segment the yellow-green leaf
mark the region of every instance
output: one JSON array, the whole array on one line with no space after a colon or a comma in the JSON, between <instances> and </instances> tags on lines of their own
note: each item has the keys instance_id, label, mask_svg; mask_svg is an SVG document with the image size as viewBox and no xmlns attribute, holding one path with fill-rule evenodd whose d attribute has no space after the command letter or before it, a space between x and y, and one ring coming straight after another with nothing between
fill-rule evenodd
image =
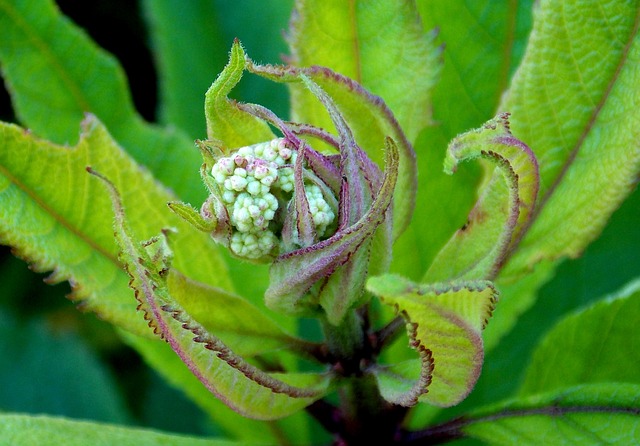
<instances>
[{"instance_id":1,"label":"yellow-green leaf","mask_svg":"<svg viewBox=\"0 0 640 446\"><path fill-rule=\"evenodd\" d=\"M472 389L480 374L484 355L481 333L492 313L499 295L491 283L484 281L464 281L426 285L414 284L398 276L387 275L371 278L367 283L367 289L380 297L384 303L395 307L398 312L407 322L407 331L411 341L411 346L419 351L429 350L433 359L433 371L431 383L426 394L419 397L419 401L424 401L439 406L452 406L464 399ZM422 357L423 364L428 364Z\"/></svg>"}]
</instances>

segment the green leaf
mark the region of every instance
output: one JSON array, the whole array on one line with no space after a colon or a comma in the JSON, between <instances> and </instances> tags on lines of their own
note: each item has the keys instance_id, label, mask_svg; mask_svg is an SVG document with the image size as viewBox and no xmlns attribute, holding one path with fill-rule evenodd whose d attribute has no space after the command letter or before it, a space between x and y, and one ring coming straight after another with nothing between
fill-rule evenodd
<instances>
[{"instance_id":1,"label":"green leaf","mask_svg":"<svg viewBox=\"0 0 640 446\"><path fill-rule=\"evenodd\" d=\"M634 60L640 56L640 41L637 37L640 5L617 1L607 3L570 1L561 3L542 2L536 10L534 29L522 64L514 77L512 86L501 108L513 112L510 121L513 134L526 142L536 155L540 166L540 192L531 221L520 243L513 246L509 259L497 279L497 283L504 291L505 301L511 299L509 311L502 311L502 319L511 323L502 324L501 332L492 328L493 341L499 339L518 317L535 302L535 292L550 276L549 270L557 259L567 256L577 257L599 233L612 213L632 189L640 167L640 148L636 126L637 108L633 102L638 65ZM541 260L546 260L545 273L539 272L539 280L529 279L527 290L517 284ZM586 48L581 42L594 40Z\"/></svg>"},{"instance_id":2,"label":"green leaf","mask_svg":"<svg viewBox=\"0 0 640 446\"><path fill-rule=\"evenodd\" d=\"M230 44L236 39L242 42L256 60L273 63L283 61L283 56L287 51L284 33L289 23L294 0L244 0L241 8L235 3L223 1L215 1L218 19L216 24L209 23L208 26L216 26L223 33L224 47L222 55L227 52ZM263 105L283 117L288 117L289 109L288 93L285 86L270 84L263 79L256 77L247 77L242 80L235 91L234 97ZM220 72L227 61L223 61L216 70L212 72L212 76Z\"/></svg>"},{"instance_id":3,"label":"green leaf","mask_svg":"<svg viewBox=\"0 0 640 446\"><path fill-rule=\"evenodd\" d=\"M475 164L465 165L453 176L443 174L441 167L448 143L457 135L470 129L478 127L496 114L500 99L512 72L519 63L529 33L533 0L496 2L491 0L430 0L416 2L425 30L437 30L437 42L443 45L443 66L432 96L434 125L423 130L415 141L419 174L417 204L411 225L394 246L394 259L391 270L417 280L421 279L437 254L454 232L463 226L475 200L480 171Z\"/></svg>"},{"instance_id":4,"label":"green leaf","mask_svg":"<svg viewBox=\"0 0 640 446\"><path fill-rule=\"evenodd\" d=\"M183 199L201 200L204 192L192 172L196 172L201 161L191 141L181 133L160 128L144 122L134 109L123 71L113 57L97 47L86 35L61 14L51 0L31 0L20 2L1 0L0 5L0 29L4 30L0 44L0 59L4 79L11 94L17 117L26 126L40 136L58 143L76 142L79 125L87 111L95 114L110 130L118 142L124 146L135 159L144 164L166 185L170 187Z\"/></svg>"},{"instance_id":5,"label":"green leaf","mask_svg":"<svg viewBox=\"0 0 640 446\"><path fill-rule=\"evenodd\" d=\"M297 1L288 39L292 53L292 64L301 67L312 67L304 73L324 89L337 104L350 126L357 142L379 166L383 165L382 152L385 137L391 136L400 147L399 188L405 192L394 197L394 239L408 227L414 209L417 180L414 151L411 145L421 130L431 123L431 91L439 71L439 50L435 47L432 34L425 33L421 28L415 5L411 2L395 2L375 1L364 4L336 1L327 2ZM295 83L290 85L292 97L292 118L299 122L309 123L330 130L333 124L326 112L309 91Z\"/></svg>"},{"instance_id":6,"label":"green leaf","mask_svg":"<svg viewBox=\"0 0 640 446\"><path fill-rule=\"evenodd\" d=\"M504 272L505 277L523 272L541 259L554 259L564 256L576 257L601 231L609 217L631 190L640 170L640 131L636 124L640 116L636 101L636 81L640 73L640 38L637 33L640 22L640 2L614 1L606 3L576 0L565 2L542 1L536 10L534 26L526 54L501 108L512 112L511 127L513 132L530 146L540 163L541 188L538 204L530 227Z\"/></svg>"},{"instance_id":7,"label":"green leaf","mask_svg":"<svg viewBox=\"0 0 640 446\"><path fill-rule=\"evenodd\" d=\"M391 365L378 365L372 371L379 387L380 393L385 400L394 404L407 407L411 407L418 403L420 397L429 391L428 387L431 383L434 367L430 349L423 348L418 350L420 361L411 360L405 361Z\"/></svg>"},{"instance_id":8,"label":"green leaf","mask_svg":"<svg viewBox=\"0 0 640 446\"><path fill-rule=\"evenodd\" d=\"M460 281L447 284L417 285L393 274L370 278L367 283L367 289L380 297L385 304L394 306L407 323L407 331L411 341L411 346L419 352L426 349L432 353L434 370L431 384L426 395L421 396L419 400L443 407L455 405L467 396L472 389L480 373L484 354L481 333L491 315L497 300L498 293L490 283L485 281ZM421 360L426 364L424 356Z\"/></svg>"},{"instance_id":9,"label":"green leaf","mask_svg":"<svg viewBox=\"0 0 640 446\"><path fill-rule=\"evenodd\" d=\"M32 445L51 446L65 445L72 446L98 445L103 446L111 445L116 446L161 445L172 446L230 446L244 444L220 439L207 439L162 433L157 431L72 420L42 416L34 416L11 414L0 414L0 436L6 444L14 446L28 446Z\"/></svg>"},{"instance_id":10,"label":"green leaf","mask_svg":"<svg viewBox=\"0 0 640 446\"><path fill-rule=\"evenodd\" d=\"M237 39L231 49L229 62L206 93L205 98L205 113L207 125L207 134L209 139L220 142L224 154L228 154L230 150L270 140L276 137L265 122L240 109L234 101L227 97L240 80L247 65L245 53L240 43Z\"/></svg>"},{"instance_id":11,"label":"green leaf","mask_svg":"<svg viewBox=\"0 0 640 446\"><path fill-rule=\"evenodd\" d=\"M244 299L219 288L212 287L188 278L176 271L170 270L167 279L167 286L171 294L183 308L189 308L189 314L196 320L209 332L213 333L238 354L247 357L284 348L305 350L305 343L285 333L279 325L268 317L264 313Z\"/></svg>"},{"instance_id":12,"label":"green leaf","mask_svg":"<svg viewBox=\"0 0 640 446\"><path fill-rule=\"evenodd\" d=\"M232 351L218 338L190 316L171 296L168 284L172 257L167 238L170 231L164 229L162 234L138 245L132 238L127 222L119 193L111 182L97 172L92 171L107 187L111 197L115 215L115 235L121 250L119 257L131 278L130 286L136 291L136 297L140 304L139 308L155 333L165 340L208 390L230 407L244 416L266 420L277 419L296 412L324 395L329 382L328 375L298 374L267 374L249 363Z\"/></svg>"},{"instance_id":13,"label":"green leaf","mask_svg":"<svg viewBox=\"0 0 640 446\"><path fill-rule=\"evenodd\" d=\"M640 338L637 334L637 322L640 312L640 280L636 280L610 298L596 303L581 311L566 317L545 336L534 353L519 394L525 395L554 390L558 388L574 385L607 381L618 382L640 383L640 377L637 371L640 360Z\"/></svg>"},{"instance_id":14,"label":"green leaf","mask_svg":"<svg viewBox=\"0 0 640 446\"><path fill-rule=\"evenodd\" d=\"M362 4L356 2L305 0L297 0L288 39L292 54L292 64L300 67L323 66L356 81L374 94L383 98L398 120L408 137L409 141L413 141L424 127L431 124L431 92L440 68L438 59L440 52L435 46L433 34L425 33L420 25L418 13L413 2L392 2L377 0ZM297 85L291 85L293 119L301 122L312 123L323 128L331 128L331 122L323 109L319 107L314 97ZM376 145L365 144L366 136L356 131L356 138L365 149L372 150L381 147L383 140L379 137ZM353 110L345 108L341 110L351 123ZM340 101L325 84L314 78L341 105ZM356 105L347 103L351 107Z\"/></svg>"},{"instance_id":15,"label":"green leaf","mask_svg":"<svg viewBox=\"0 0 640 446\"><path fill-rule=\"evenodd\" d=\"M493 162L501 173L494 176L491 183L487 185L475 206L472 210L465 225L457 231L437 256L423 279L426 283L460 278L471 279L490 279L495 277L509 250L519 239L532 213L538 190L538 165L534 155L526 145L514 137L509 130L508 115L503 114L487 122L482 128L457 136L449 146L445 163L445 172L454 173L459 162L471 159L482 158Z\"/></svg>"},{"instance_id":16,"label":"green leaf","mask_svg":"<svg viewBox=\"0 0 640 446\"><path fill-rule=\"evenodd\" d=\"M443 54L444 62L440 78L433 91L434 118L438 125L434 130L443 135L444 144L434 140L438 149L444 151L447 142L458 134L472 128L476 128L499 112L511 110L498 108L502 95L508 86L511 77L521 60L530 30L533 0L496 2L491 0L431 0L416 2L425 29L437 29L437 41L444 45Z\"/></svg>"},{"instance_id":17,"label":"green leaf","mask_svg":"<svg viewBox=\"0 0 640 446\"><path fill-rule=\"evenodd\" d=\"M491 444L517 445L564 444L596 445L607 444L637 444L640 440L640 386L631 384L602 383L569 388L564 390L515 400L472 413L460 421L460 426L454 428L458 433L485 441Z\"/></svg>"},{"instance_id":18,"label":"green leaf","mask_svg":"<svg viewBox=\"0 0 640 446\"><path fill-rule=\"evenodd\" d=\"M225 265L217 253L217 249L210 237L193 229L166 208L166 203L176 197L156 183L149 173L139 167L115 143L102 125L90 115L84 123L80 140L74 148L56 145L39 139L14 125L0 124L0 145L5 149L0 152L0 240L16 249L18 254L41 271L53 270L52 282L68 280L75 286L72 298L111 323L143 335L148 335L148 330L135 310L135 302L127 286L127 277L116 259L117 249L113 238L111 206L107 195L84 170L89 164L114 178L118 187L127 192L124 200L134 222L133 229L142 237L150 237L164 227L173 227L178 230L174 264L177 269L190 278L215 287L230 288Z\"/></svg>"},{"instance_id":19,"label":"green leaf","mask_svg":"<svg viewBox=\"0 0 640 446\"><path fill-rule=\"evenodd\" d=\"M502 284L500 289L502 297L489 324L483 333L486 354L482 374L472 394L460 405L447 411L446 418L452 418L459 416L492 400L508 398L515 394L521 384L533 353L540 341L564 316L594 303L612 290L618 289L638 277L637 254L640 250L640 231L636 230L640 216L640 188L614 214L601 236L591 244L579 259L565 261L557 266L543 262L537 265L535 273L515 282L513 286L506 287ZM521 315L515 310L523 297L531 298L533 306ZM539 276L541 272L547 276L556 275L538 291L539 284L547 281ZM412 425L415 429L423 425L417 419L412 418Z\"/></svg>"}]
</instances>

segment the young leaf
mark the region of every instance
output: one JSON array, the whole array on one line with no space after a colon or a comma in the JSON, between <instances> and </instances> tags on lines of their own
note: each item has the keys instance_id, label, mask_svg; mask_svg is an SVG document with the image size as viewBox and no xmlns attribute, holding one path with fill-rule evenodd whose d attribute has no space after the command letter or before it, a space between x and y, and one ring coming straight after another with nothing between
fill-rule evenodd
<instances>
[{"instance_id":1,"label":"young leaf","mask_svg":"<svg viewBox=\"0 0 640 446\"><path fill-rule=\"evenodd\" d=\"M384 220L386 212L390 205L397 179L398 153L395 144L389 138L386 148L387 165L382 183L369 209L353 224L341 229L329 238L307 248L302 248L279 256L273 264L270 271L271 283L265 295L268 307L292 314L301 314L314 307L317 303L302 299L315 283L333 273L350 259L360 249L366 250L366 244ZM339 319L354 302L348 302L348 305L333 313ZM362 265L353 265L357 270Z\"/></svg>"},{"instance_id":2,"label":"young leaf","mask_svg":"<svg viewBox=\"0 0 640 446\"><path fill-rule=\"evenodd\" d=\"M457 436L468 436L494 444L517 445L560 444L637 444L640 440L640 386L633 384L602 383L575 387L560 391L515 400L473 413L456 422L451 423L452 430L446 433L452 434L457 430ZM442 434L449 429L441 430L442 426L438 429Z\"/></svg>"},{"instance_id":3,"label":"young leaf","mask_svg":"<svg viewBox=\"0 0 640 446\"><path fill-rule=\"evenodd\" d=\"M417 182L417 172L415 164L415 152L391 111L380 97L374 96L353 80L338 74L327 68L315 67L299 69L286 66L257 65L248 59L247 69L254 73L277 82L300 83L307 87L317 102L328 114L330 125L335 127L340 137L345 136L345 125L348 125L348 140L356 142L379 167L384 167L382 153L379 149L384 146L387 137L394 139L399 150L399 164L398 185L406 193L394 195L394 208L393 233L395 239L405 230L410 221L415 204L415 197ZM330 98L330 105L318 95L318 90ZM318 126L315 121L301 121L308 125ZM312 88L313 84L320 88Z\"/></svg>"},{"instance_id":4,"label":"young leaf","mask_svg":"<svg viewBox=\"0 0 640 446\"><path fill-rule=\"evenodd\" d=\"M456 405L469 394L478 378L482 366L483 352L481 333L492 313L496 303L498 294L493 285L485 281L454 282L447 284L417 285L393 274L370 278L367 283L367 290L381 297L383 303L394 306L407 323L407 329L411 342L411 346L419 351L421 355L423 350L429 350L433 358L433 370L432 381L427 393L418 399L442 407ZM423 364L427 364L423 356Z\"/></svg>"},{"instance_id":5,"label":"young leaf","mask_svg":"<svg viewBox=\"0 0 640 446\"><path fill-rule=\"evenodd\" d=\"M130 286L135 290L140 309L154 332L165 340L208 390L232 408L244 416L265 420L281 418L303 408L324 395L329 381L326 375L282 374L281 378L263 372L232 351L218 338L210 333L187 313L171 295L167 283L170 272L172 255L167 238L169 231L164 230L161 235L137 246L130 233L119 193L111 182L96 172L92 171L107 186L112 200L115 216L115 235L121 250L119 256L131 278Z\"/></svg>"},{"instance_id":6,"label":"young leaf","mask_svg":"<svg viewBox=\"0 0 640 446\"><path fill-rule=\"evenodd\" d=\"M253 444L262 442L273 443L277 442L278 433L273 424L258 420L248 419L225 405L222 401L203 389L203 385L174 352L169 345L163 342L151 342L147 339L121 330L121 336L128 345L139 351L146 363L160 373L168 383L183 392L192 401L204 410L225 433L229 437Z\"/></svg>"},{"instance_id":7,"label":"young leaf","mask_svg":"<svg viewBox=\"0 0 640 446\"><path fill-rule=\"evenodd\" d=\"M28 446L32 445L49 446L57 446L62 444L70 446L84 446L89 444L98 445L139 446L160 444L170 446L238 446L242 443L221 439L210 439L168 434L145 429L118 426L106 424L42 416L34 416L14 414L0 414L0 436L6 444L14 446Z\"/></svg>"},{"instance_id":8,"label":"young leaf","mask_svg":"<svg viewBox=\"0 0 640 446\"><path fill-rule=\"evenodd\" d=\"M267 141L276 138L266 123L238 107L235 101L229 99L228 95L240 80L247 65L245 54L240 42L236 40L233 45L230 54L229 62L205 94L205 113L208 138L225 143L222 151L226 154L229 150Z\"/></svg>"},{"instance_id":9,"label":"young leaf","mask_svg":"<svg viewBox=\"0 0 640 446\"><path fill-rule=\"evenodd\" d=\"M415 192L417 188L417 174L412 144L421 130L431 123L431 93L440 69L440 50L434 45L434 35L422 30L414 2L388 2L378 0L364 4L344 2L333 0L328 4L314 0L298 0L294 12L288 39L292 54L291 63L299 67L311 67L304 72L334 99L352 128L356 141L378 165L382 166L381 148L385 137L390 136L398 143L400 149L399 188L405 192L394 197L394 238L398 237L409 225L415 204ZM322 128L331 128L331 119L304 86L290 83L292 99L292 118L299 122L309 123Z\"/></svg>"},{"instance_id":10,"label":"young leaf","mask_svg":"<svg viewBox=\"0 0 640 446\"><path fill-rule=\"evenodd\" d=\"M410 360L398 363L390 366L384 365L377 365L372 372L376 379L382 397L387 401L394 404L407 407L411 407L417 404L421 396L427 394L432 379L434 366L431 351L425 348L418 348L418 353L420 357L420 361Z\"/></svg>"},{"instance_id":11,"label":"young leaf","mask_svg":"<svg viewBox=\"0 0 640 446\"><path fill-rule=\"evenodd\" d=\"M538 189L538 166L534 155L526 145L514 137L509 130L508 115L503 114L488 122L481 128L461 135L454 139L449 146L445 163L445 172L454 173L459 162L480 157L493 162L501 173L495 176L490 184L486 186L481 197L471 212L465 225L455 233L446 246L441 250L423 279L426 283L460 278L471 279L491 279L496 275L510 247L519 240L522 231L528 222L536 200Z\"/></svg>"},{"instance_id":12,"label":"young leaf","mask_svg":"<svg viewBox=\"0 0 640 446\"><path fill-rule=\"evenodd\" d=\"M637 33L640 22L640 6L638 2L614 1L606 3L574 0L566 2L542 1L536 11L534 27L527 52L501 108L512 113L511 127L514 133L531 147L540 163L541 188L538 206L532 217L531 225L504 273L505 277L520 274L541 259L554 259L564 256L576 257L600 232L611 214L634 186L640 167L640 131L635 124L640 116L634 93L640 69L640 38ZM590 45L582 45L588 39Z\"/></svg>"},{"instance_id":13,"label":"young leaf","mask_svg":"<svg viewBox=\"0 0 640 446\"><path fill-rule=\"evenodd\" d=\"M425 30L437 30L437 42L443 45L443 67L432 94L434 125L423 130L414 143L419 171L417 203L412 222L407 231L394 246L393 271L419 281L439 251L456 231L465 223L467 215L475 202L480 170L475 163L465 166L452 176L443 173L440 165L448 144L456 135L478 126L496 115L501 96L509 81L511 72L517 67L525 47L531 24L531 12L533 0L496 2L491 0L431 0L416 2Z\"/></svg>"},{"instance_id":14,"label":"young leaf","mask_svg":"<svg viewBox=\"0 0 640 446\"><path fill-rule=\"evenodd\" d=\"M637 321L640 314L640 280L636 280L611 298L598 302L591 306L562 320L543 339L534 353L520 392L521 396L549 391L568 386L606 381L613 382L628 382L640 383L638 368L640 361L640 338L637 332Z\"/></svg>"},{"instance_id":15,"label":"young leaf","mask_svg":"<svg viewBox=\"0 0 640 446\"><path fill-rule=\"evenodd\" d=\"M280 326L257 308L242 298L222 289L209 286L188 278L177 271L171 269L167 278L167 286L172 297L184 308L189 308L189 314L196 320L209 332L214 333L218 337L236 353L246 358L258 354L285 348L291 348L304 350L314 344L308 345L302 341L286 334Z\"/></svg>"},{"instance_id":16,"label":"young leaf","mask_svg":"<svg viewBox=\"0 0 640 446\"><path fill-rule=\"evenodd\" d=\"M201 163L191 141L180 132L159 128L144 122L134 109L123 71L113 57L98 48L83 32L61 15L52 0L31 0L20 2L0 0L0 29L4 30L0 44L0 59L3 77L11 94L17 117L23 125L42 137L58 143L76 142L78 126L87 112L95 114L136 160L145 165L166 185L184 199L202 201L203 191L193 174Z\"/></svg>"},{"instance_id":17,"label":"young leaf","mask_svg":"<svg viewBox=\"0 0 640 446\"><path fill-rule=\"evenodd\" d=\"M364 4L352 3L333 0L328 3L315 0L297 0L288 37L292 54L291 63L299 67L324 66L362 85L374 94L384 98L412 143L420 131L431 122L431 92L439 71L439 51L434 44L434 35L423 31L414 2L390 2L378 0ZM323 128L331 128L331 123L325 112L302 86L291 84L293 120L308 122ZM349 123L355 110L343 106L339 96L325 84L329 79L314 78L339 104ZM382 145L382 137L394 135L383 134L373 146L366 143L366 133L359 135L359 128L356 132L356 140L361 141L362 147L374 150ZM350 100L343 96L346 101L344 105L355 106Z\"/></svg>"},{"instance_id":18,"label":"young leaf","mask_svg":"<svg viewBox=\"0 0 640 446\"><path fill-rule=\"evenodd\" d=\"M550 264L565 256L576 257L599 234L607 220L634 186L640 167L640 150L638 129L635 125L639 113L634 101L635 81L639 74L640 41L638 34L640 11L637 2L614 1L604 4L595 1L581 2L572 1L559 3L543 0L535 10L534 27L525 56L501 108L512 113L510 121L513 133L527 143L538 159L540 167L540 189L535 211L520 243L512 247L509 260L498 276L497 283L504 291L505 301L512 300L509 312L502 311L500 332L492 327L491 334L494 341L511 328L517 317L534 303L534 290L539 288L550 275L547 265L536 282L532 280L523 295L508 291L507 287L519 288L516 282L530 272L535 263L545 259ZM587 46L582 44L587 38L594 43Z\"/></svg>"},{"instance_id":19,"label":"young leaf","mask_svg":"<svg viewBox=\"0 0 640 446\"><path fill-rule=\"evenodd\" d=\"M190 278L215 287L230 288L225 265L210 237L193 229L166 209L166 203L176 198L155 182L149 173L139 167L118 147L95 117L89 116L85 121L78 146L72 148L55 145L37 138L14 125L0 124L0 143L5 149L0 152L0 241L13 247L20 256L31 262L41 271L54 270L50 282L69 280L75 289L71 299L81 302L82 306L114 324L140 334L149 335L135 311L135 304L127 287L127 278L116 259L117 250L113 237L111 207L107 196L84 170L90 164L116 179L117 186L126 191L125 202L130 212L136 233L148 238L163 227L176 227L179 232L176 237L179 245L175 253L174 267Z\"/></svg>"}]
</instances>

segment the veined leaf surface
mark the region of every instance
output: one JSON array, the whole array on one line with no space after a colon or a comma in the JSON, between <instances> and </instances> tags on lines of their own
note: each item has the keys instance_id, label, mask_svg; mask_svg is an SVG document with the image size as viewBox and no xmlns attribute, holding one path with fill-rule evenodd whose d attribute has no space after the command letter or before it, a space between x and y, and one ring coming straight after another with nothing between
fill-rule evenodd
<instances>
[{"instance_id":1,"label":"veined leaf surface","mask_svg":"<svg viewBox=\"0 0 640 446\"><path fill-rule=\"evenodd\" d=\"M42 271L54 270L51 281L70 280L75 289L73 298L82 302L84 308L94 311L114 324L143 335L149 334L137 313L131 292L127 290L127 278L116 259L117 251L111 226L112 214L108 197L84 170L88 164L109 174L125 192L125 202L133 217L135 231L142 237L149 237L165 226L179 229L175 240L181 247L175 251L175 267L187 276L207 284L228 289L230 285L225 265L218 255L216 247L206 234L199 233L171 213L165 204L175 197L156 182L116 145L105 129L94 117L88 116L79 143L74 148L59 146L39 139L15 125L0 124L0 137L3 149L0 153L0 172L2 176L2 192L0 200L2 242L14 247L19 254ZM203 247L208 247L207 254L203 256Z\"/></svg>"},{"instance_id":2,"label":"veined leaf surface","mask_svg":"<svg viewBox=\"0 0 640 446\"><path fill-rule=\"evenodd\" d=\"M60 144L77 142L79 124L86 113L93 113L106 125L113 136L136 160L147 167L167 186L171 188L183 199L201 199L204 194L196 174L201 159L192 142L179 131L164 129L144 122L134 109L124 74L116 60L95 45L86 35L59 12L52 0L31 0L19 2L4 0L0 2L0 27L4 35L0 42L0 59L3 77L11 94L17 117L24 126L30 128L39 136Z\"/></svg>"}]
</instances>

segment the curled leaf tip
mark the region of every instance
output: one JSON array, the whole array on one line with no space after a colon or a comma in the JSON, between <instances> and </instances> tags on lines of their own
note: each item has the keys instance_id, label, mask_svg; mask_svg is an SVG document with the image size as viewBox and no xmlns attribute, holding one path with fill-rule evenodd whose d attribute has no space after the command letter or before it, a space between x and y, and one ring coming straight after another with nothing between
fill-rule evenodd
<instances>
[{"instance_id":1,"label":"curled leaf tip","mask_svg":"<svg viewBox=\"0 0 640 446\"><path fill-rule=\"evenodd\" d=\"M508 113L501 113L481 127L457 136L449 145L444 163L445 172L453 174L460 162L481 158L490 161L496 168L486 170L488 178L476 204L470 213L466 224L456 232L436 257L425 277L426 281L440 281L459 278L478 279L493 279L505 262L510 252L520 239L533 213L539 188L539 167L535 156L526 144L510 133Z\"/></svg>"}]
</instances>

